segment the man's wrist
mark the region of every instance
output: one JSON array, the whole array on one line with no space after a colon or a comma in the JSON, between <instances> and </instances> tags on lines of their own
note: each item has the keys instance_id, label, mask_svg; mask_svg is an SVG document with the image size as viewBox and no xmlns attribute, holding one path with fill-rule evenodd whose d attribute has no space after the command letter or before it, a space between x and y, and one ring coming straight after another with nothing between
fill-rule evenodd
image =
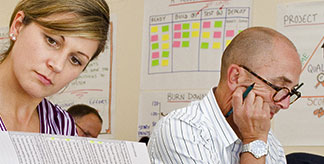
<instances>
[{"instance_id":1,"label":"man's wrist","mask_svg":"<svg viewBox=\"0 0 324 164\"><path fill-rule=\"evenodd\" d=\"M266 156L268 153L268 144L262 140L256 140L251 142L247 144L244 144L243 146L241 154L242 153L250 153L256 158L258 158L256 159L263 157L261 156Z\"/></svg>"}]
</instances>

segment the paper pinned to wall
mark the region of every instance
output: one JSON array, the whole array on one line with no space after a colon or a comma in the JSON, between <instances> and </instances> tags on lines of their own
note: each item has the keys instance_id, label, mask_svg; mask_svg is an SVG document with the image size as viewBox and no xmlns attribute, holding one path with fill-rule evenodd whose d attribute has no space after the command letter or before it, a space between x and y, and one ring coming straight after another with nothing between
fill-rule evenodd
<instances>
[{"instance_id":1,"label":"paper pinned to wall","mask_svg":"<svg viewBox=\"0 0 324 164\"><path fill-rule=\"evenodd\" d=\"M188 1L172 0L168 1L152 0L145 0L144 15L142 64L141 81L141 89L207 89L218 83L222 53L226 47L239 32L249 27L251 23L251 0L198 1Z\"/></svg>"},{"instance_id":2,"label":"paper pinned to wall","mask_svg":"<svg viewBox=\"0 0 324 164\"><path fill-rule=\"evenodd\" d=\"M295 45L299 53L302 64L302 73L300 79L304 84L300 90L302 94L301 98L291 106L289 110L280 112L275 118L274 125L274 132L275 134L284 146L324 146L324 125L324 50L324 12L322 6L324 5L324 1L318 2L306 2L282 4L278 6L278 15L277 24L278 30L288 37Z\"/></svg>"}]
</instances>

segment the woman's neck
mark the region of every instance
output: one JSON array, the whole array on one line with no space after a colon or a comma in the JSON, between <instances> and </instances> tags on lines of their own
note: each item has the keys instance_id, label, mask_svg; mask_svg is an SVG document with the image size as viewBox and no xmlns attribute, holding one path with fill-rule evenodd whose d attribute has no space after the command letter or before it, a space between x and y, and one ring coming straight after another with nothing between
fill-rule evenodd
<instances>
[{"instance_id":1,"label":"woman's neck","mask_svg":"<svg viewBox=\"0 0 324 164\"><path fill-rule=\"evenodd\" d=\"M25 131L35 131L32 126L34 126L36 122L39 124L39 120L38 115L36 108L42 99L32 97L26 93L19 83L16 79L13 72L5 61L0 64L0 115L5 125L8 130Z\"/></svg>"}]
</instances>

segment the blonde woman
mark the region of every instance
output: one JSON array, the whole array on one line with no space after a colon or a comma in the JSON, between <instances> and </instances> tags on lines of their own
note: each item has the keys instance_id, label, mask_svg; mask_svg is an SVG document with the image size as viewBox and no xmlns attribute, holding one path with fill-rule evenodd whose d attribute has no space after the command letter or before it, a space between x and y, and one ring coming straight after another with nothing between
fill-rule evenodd
<instances>
[{"instance_id":1,"label":"blonde woman","mask_svg":"<svg viewBox=\"0 0 324 164\"><path fill-rule=\"evenodd\" d=\"M106 41L109 24L109 10L108 6L104 0L23 0L18 3L13 13L10 22L9 31L11 42L7 53L1 54L0 73L0 130L5 131L14 131L37 132L49 134L76 135L76 128L72 117L58 106L54 105L44 98L57 92L77 77L84 70L88 63L98 55L103 49Z\"/></svg>"}]
</instances>

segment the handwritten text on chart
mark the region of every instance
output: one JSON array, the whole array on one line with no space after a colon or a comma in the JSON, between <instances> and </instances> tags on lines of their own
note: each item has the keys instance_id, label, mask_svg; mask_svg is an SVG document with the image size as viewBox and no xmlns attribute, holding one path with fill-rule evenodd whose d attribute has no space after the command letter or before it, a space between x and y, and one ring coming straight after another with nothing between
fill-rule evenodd
<instances>
[{"instance_id":1,"label":"handwritten text on chart","mask_svg":"<svg viewBox=\"0 0 324 164\"><path fill-rule=\"evenodd\" d=\"M283 20L284 22L284 26L299 25L308 24L312 24L316 23L316 19L318 15L318 13L308 13L310 14L294 15L284 15L284 19Z\"/></svg>"},{"instance_id":2,"label":"handwritten text on chart","mask_svg":"<svg viewBox=\"0 0 324 164\"><path fill-rule=\"evenodd\" d=\"M168 102L180 102L178 101L184 102L188 101L188 102L196 100L200 100L207 94L202 94L186 93L169 93L168 92L167 97Z\"/></svg>"}]
</instances>

